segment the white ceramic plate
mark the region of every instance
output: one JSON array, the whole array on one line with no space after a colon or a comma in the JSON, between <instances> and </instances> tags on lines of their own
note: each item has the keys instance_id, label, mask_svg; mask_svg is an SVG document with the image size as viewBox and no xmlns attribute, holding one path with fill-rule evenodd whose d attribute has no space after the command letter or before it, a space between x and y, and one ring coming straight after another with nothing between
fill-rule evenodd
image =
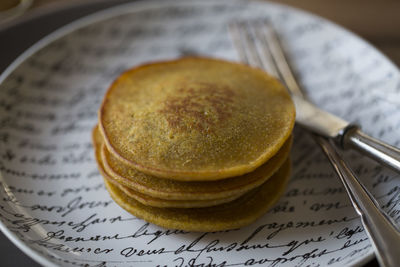
<instances>
[{"instance_id":1,"label":"white ceramic plate","mask_svg":"<svg viewBox=\"0 0 400 267\"><path fill-rule=\"evenodd\" d=\"M279 266L338 266L364 263L373 257L372 248L335 174L320 150L303 130L295 129L295 140L292 154L294 169L286 194L271 211L251 225L240 230L212 233L192 233L168 230L149 224L132 216L112 202L105 189L95 163L90 138L91 129L96 123L96 111L107 87L123 70L145 62L173 58L193 53L233 60L238 58L228 35L227 23L234 19L270 19L283 37L299 77L313 101L323 108L360 124L367 133L398 146L400 142L400 77L398 69L370 45L346 31L322 19L285 6L255 1L186 1L174 0L137 2L101 12L75 22L46 37L18 58L0 78L0 157L1 187L0 214L2 231L26 253L43 265L86 266L229 266L252 265ZM400 219L400 180L398 175L355 153L345 152L345 157L366 185L395 220Z\"/></svg>"}]
</instances>

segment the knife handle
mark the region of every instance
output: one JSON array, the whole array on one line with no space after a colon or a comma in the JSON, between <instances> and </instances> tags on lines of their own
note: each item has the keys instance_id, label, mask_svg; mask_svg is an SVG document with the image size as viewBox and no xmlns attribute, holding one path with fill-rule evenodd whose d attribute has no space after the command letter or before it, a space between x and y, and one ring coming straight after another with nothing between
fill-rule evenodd
<instances>
[{"instance_id":1,"label":"knife handle","mask_svg":"<svg viewBox=\"0 0 400 267\"><path fill-rule=\"evenodd\" d=\"M352 127L344 133L342 141L343 148L347 148L350 147L355 149L369 157L396 171L396 172L400 173L400 149L393 146L387 144L368 135L364 133L357 127Z\"/></svg>"}]
</instances>

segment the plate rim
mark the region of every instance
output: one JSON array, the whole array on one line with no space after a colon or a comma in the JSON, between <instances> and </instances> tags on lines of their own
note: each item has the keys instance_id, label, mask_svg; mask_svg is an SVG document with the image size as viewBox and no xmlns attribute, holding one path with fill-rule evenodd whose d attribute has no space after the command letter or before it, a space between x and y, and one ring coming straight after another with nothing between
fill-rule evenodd
<instances>
[{"instance_id":1,"label":"plate rim","mask_svg":"<svg viewBox=\"0 0 400 267\"><path fill-rule=\"evenodd\" d=\"M73 32L81 28L109 19L122 15L153 8L165 7L172 3L175 4L179 3L183 5L203 5L209 3L221 3L225 4L240 3L257 2L263 4L275 6L301 14L305 16L321 20L340 30L356 40L365 44L376 53L380 56L398 72L400 72L399 68L390 58L364 38L344 27L328 19L305 10L285 4L273 2L267 0L192 0L188 1L184 0L139 0L137 1L119 4L99 10L72 21L54 30L42 37L37 41L26 49L9 64L0 75L0 85L26 60L32 56L41 49L45 47L60 38L64 37ZM59 266L54 262L50 261L47 257L43 255L29 246L14 233L0 220L0 231L15 245L28 256L43 266ZM348 266L361 266L375 258L373 250L361 258ZM0 171L0 180L3 184L3 190L9 185L4 181L2 173Z\"/></svg>"}]
</instances>

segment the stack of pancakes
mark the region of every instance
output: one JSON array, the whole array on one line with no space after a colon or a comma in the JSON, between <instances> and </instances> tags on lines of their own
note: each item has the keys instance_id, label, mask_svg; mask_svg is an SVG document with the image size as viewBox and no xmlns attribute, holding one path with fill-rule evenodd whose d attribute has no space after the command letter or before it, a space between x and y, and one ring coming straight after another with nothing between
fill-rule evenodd
<instances>
[{"instance_id":1,"label":"stack of pancakes","mask_svg":"<svg viewBox=\"0 0 400 267\"><path fill-rule=\"evenodd\" d=\"M243 65L220 60L201 58L185 58L177 60L144 65L124 72L111 86L106 94L99 112L99 123L93 131L93 140L98 164L111 197L122 207L134 215L155 224L169 228L198 231L215 231L237 228L250 223L266 212L277 200L283 192L290 174L289 154L292 141L291 134L294 124L295 114L294 105L284 87L276 80L260 70Z\"/></svg>"}]
</instances>

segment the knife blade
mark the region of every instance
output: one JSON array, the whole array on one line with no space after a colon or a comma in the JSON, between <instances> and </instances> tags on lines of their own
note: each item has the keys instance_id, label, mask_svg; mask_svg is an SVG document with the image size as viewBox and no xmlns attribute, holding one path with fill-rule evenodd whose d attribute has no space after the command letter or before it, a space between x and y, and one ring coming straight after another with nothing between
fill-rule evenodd
<instances>
[{"instance_id":1,"label":"knife blade","mask_svg":"<svg viewBox=\"0 0 400 267\"><path fill-rule=\"evenodd\" d=\"M334 115L320 109L307 100L300 85L297 83L282 47L279 37L273 27L268 26L268 23L264 23L269 29L268 34L270 38L264 38L270 53L279 70L280 75L292 97L294 101L297 115L296 122L305 128L318 135L331 139L340 147L344 149L351 148L355 149L367 156L400 173L400 149L385 143L363 133L359 127L344 120Z\"/></svg>"},{"instance_id":2,"label":"knife blade","mask_svg":"<svg viewBox=\"0 0 400 267\"><path fill-rule=\"evenodd\" d=\"M292 95L292 99L295 105L296 111L296 122L303 127L317 134L321 135L325 137L336 139L341 137L345 131L351 124L348 122L336 116L321 109L314 105L310 102L301 97L296 95Z\"/></svg>"},{"instance_id":3,"label":"knife blade","mask_svg":"<svg viewBox=\"0 0 400 267\"><path fill-rule=\"evenodd\" d=\"M344 149L352 148L371 158L400 173L400 149L385 143L368 135L361 131L360 127L319 108L304 98L303 95L292 92L292 98L296 108L296 121L299 125L312 132L321 136L332 139L340 147Z\"/></svg>"}]
</instances>

